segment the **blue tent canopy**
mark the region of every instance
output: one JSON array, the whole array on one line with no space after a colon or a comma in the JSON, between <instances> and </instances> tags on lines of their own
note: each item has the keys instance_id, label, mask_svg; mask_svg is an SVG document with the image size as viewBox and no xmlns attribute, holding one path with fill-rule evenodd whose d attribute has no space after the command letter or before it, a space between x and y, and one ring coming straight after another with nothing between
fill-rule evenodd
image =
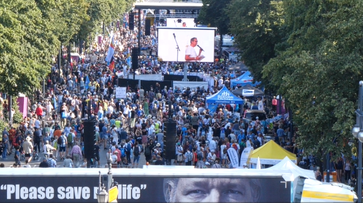
<instances>
[{"instance_id":1,"label":"blue tent canopy","mask_svg":"<svg viewBox=\"0 0 363 203\"><path fill-rule=\"evenodd\" d=\"M240 86L244 86L248 84L252 86L255 86L260 84L262 82L257 82L253 83L253 77L251 75L250 71L246 71L246 72L237 78L236 79L232 79L231 82L231 86L232 88L239 85Z\"/></svg>"},{"instance_id":2,"label":"blue tent canopy","mask_svg":"<svg viewBox=\"0 0 363 203\"><path fill-rule=\"evenodd\" d=\"M213 95L207 97L206 100L207 103L226 104L243 104L244 102L242 99L236 96L232 93L224 86L220 91Z\"/></svg>"}]
</instances>

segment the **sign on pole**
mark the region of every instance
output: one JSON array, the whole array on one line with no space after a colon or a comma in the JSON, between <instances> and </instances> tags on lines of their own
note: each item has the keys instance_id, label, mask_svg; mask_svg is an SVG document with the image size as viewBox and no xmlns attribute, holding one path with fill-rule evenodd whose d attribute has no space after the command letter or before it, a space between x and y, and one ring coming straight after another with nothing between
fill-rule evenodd
<instances>
[{"instance_id":1,"label":"sign on pole","mask_svg":"<svg viewBox=\"0 0 363 203\"><path fill-rule=\"evenodd\" d=\"M116 99L122 99L126 98L126 87L116 87Z\"/></svg>"}]
</instances>

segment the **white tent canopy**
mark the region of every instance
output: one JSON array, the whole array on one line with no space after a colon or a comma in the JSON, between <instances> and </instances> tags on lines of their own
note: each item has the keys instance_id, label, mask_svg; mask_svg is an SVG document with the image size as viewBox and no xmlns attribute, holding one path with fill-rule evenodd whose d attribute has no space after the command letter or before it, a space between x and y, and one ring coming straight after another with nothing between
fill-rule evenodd
<instances>
[{"instance_id":1,"label":"white tent canopy","mask_svg":"<svg viewBox=\"0 0 363 203\"><path fill-rule=\"evenodd\" d=\"M287 157L285 157L285 158L275 165L269 168L262 170L269 170L279 172L285 174L284 177L285 180L290 181L294 181L296 177L301 176L310 179L316 180L314 172L315 171L303 169L298 166L294 163Z\"/></svg>"},{"instance_id":2,"label":"white tent canopy","mask_svg":"<svg viewBox=\"0 0 363 203\"><path fill-rule=\"evenodd\" d=\"M315 180L306 179L304 183L304 186L302 194L301 202L355 202L353 201L357 199L357 197L353 189L343 184L329 183L323 183L319 181Z\"/></svg>"}]
</instances>

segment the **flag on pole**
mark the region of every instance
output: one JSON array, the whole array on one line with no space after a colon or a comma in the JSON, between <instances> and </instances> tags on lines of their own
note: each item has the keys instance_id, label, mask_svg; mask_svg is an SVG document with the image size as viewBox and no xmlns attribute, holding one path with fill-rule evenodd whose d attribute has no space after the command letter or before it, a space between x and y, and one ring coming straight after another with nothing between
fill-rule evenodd
<instances>
[{"instance_id":1,"label":"flag on pole","mask_svg":"<svg viewBox=\"0 0 363 203\"><path fill-rule=\"evenodd\" d=\"M85 85L85 89L88 90L90 81L89 78L88 74L86 77Z\"/></svg>"},{"instance_id":2,"label":"flag on pole","mask_svg":"<svg viewBox=\"0 0 363 203\"><path fill-rule=\"evenodd\" d=\"M112 36L110 45L109 46L109 47L105 61L106 61L108 65L111 63L111 58L112 60L115 51L114 49L115 45L114 41L114 37Z\"/></svg>"},{"instance_id":3,"label":"flag on pole","mask_svg":"<svg viewBox=\"0 0 363 203\"><path fill-rule=\"evenodd\" d=\"M109 66L109 68L112 73L115 67L115 63L112 56L111 63L110 61L108 68Z\"/></svg>"}]
</instances>

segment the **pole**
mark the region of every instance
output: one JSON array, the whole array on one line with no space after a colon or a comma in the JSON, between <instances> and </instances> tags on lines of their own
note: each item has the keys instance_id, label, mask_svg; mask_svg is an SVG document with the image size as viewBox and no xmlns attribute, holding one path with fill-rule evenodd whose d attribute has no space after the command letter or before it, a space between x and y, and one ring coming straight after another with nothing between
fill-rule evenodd
<instances>
[{"instance_id":1,"label":"pole","mask_svg":"<svg viewBox=\"0 0 363 203\"><path fill-rule=\"evenodd\" d=\"M357 183L358 185L357 189L358 203L362 203L362 142L359 141L358 146L359 144L358 151L359 155L357 156L359 157L358 160L358 179Z\"/></svg>"},{"instance_id":2,"label":"pole","mask_svg":"<svg viewBox=\"0 0 363 203\"><path fill-rule=\"evenodd\" d=\"M326 160L327 158L327 162L326 177L326 182L330 182L330 155L328 150L326 157L327 156Z\"/></svg>"},{"instance_id":3,"label":"pole","mask_svg":"<svg viewBox=\"0 0 363 203\"><path fill-rule=\"evenodd\" d=\"M46 96L45 85L45 78L43 78L43 100Z\"/></svg>"},{"instance_id":4,"label":"pole","mask_svg":"<svg viewBox=\"0 0 363 203\"><path fill-rule=\"evenodd\" d=\"M9 122L11 125L13 120L12 115L12 95L9 95L9 110L8 108L9 112Z\"/></svg>"},{"instance_id":5,"label":"pole","mask_svg":"<svg viewBox=\"0 0 363 203\"><path fill-rule=\"evenodd\" d=\"M58 65L58 70L59 68L58 73L59 74L60 73L61 65L62 50L62 45L61 45L59 50Z\"/></svg>"},{"instance_id":6,"label":"pole","mask_svg":"<svg viewBox=\"0 0 363 203\"><path fill-rule=\"evenodd\" d=\"M141 31L141 11L142 10L138 9L138 55L140 55L141 46L140 45Z\"/></svg>"},{"instance_id":7,"label":"pole","mask_svg":"<svg viewBox=\"0 0 363 203\"><path fill-rule=\"evenodd\" d=\"M358 178L357 182L358 186L357 189L358 203L362 203L362 143L359 139L358 148L358 171L357 169L358 175L357 179ZM362 130L363 129L362 122L362 113L361 113L363 109L363 97L362 99L363 93L363 83L361 80L359 83L359 97L358 101L359 105L359 115L357 115L358 117L360 130Z\"/></svg>"},{"instance_id":8,"label":"pole","mask_svg":"<svg viewBox=\"0 0 363 203\"><path fill-rule=\"evenodd\" d=\"M183 81L188 81L187 75L188 63L184 63L184 76Z\"/></svg>"}]
</instances>

